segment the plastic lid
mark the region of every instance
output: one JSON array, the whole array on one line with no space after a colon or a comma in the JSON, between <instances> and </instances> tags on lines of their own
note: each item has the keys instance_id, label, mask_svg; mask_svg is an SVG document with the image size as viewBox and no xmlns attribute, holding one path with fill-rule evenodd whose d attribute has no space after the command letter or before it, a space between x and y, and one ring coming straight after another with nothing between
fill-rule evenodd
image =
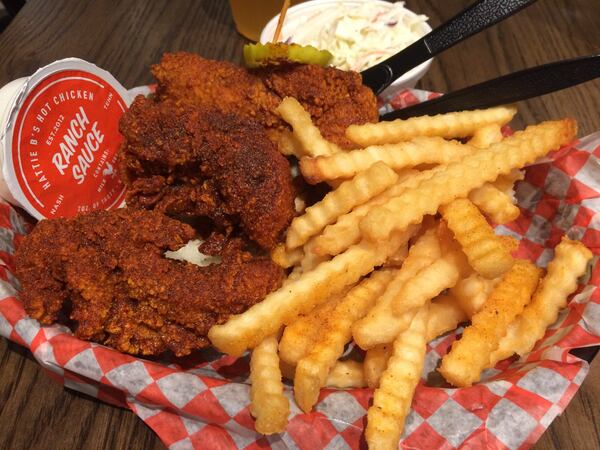
<instances>
[{"instance_id":1,"label":"plastic lid","mask_svg":"<svg viewBox=\"0 0 600 450\"><path fill-rule=\"evenodd\" d=\"M117 152L122 141L118 128L119 119L126 110L130 101L128 93L112 75L92 64L79 59L69 58L51 64L39 70L26 81L13 102L2 140L3 148L3 159L2 170L5 181L14 199L31 214L37 218L67 217L95 209L111 209L119 206L123 200L125 188L116 171Z\"/></svg>"}]
</instances>

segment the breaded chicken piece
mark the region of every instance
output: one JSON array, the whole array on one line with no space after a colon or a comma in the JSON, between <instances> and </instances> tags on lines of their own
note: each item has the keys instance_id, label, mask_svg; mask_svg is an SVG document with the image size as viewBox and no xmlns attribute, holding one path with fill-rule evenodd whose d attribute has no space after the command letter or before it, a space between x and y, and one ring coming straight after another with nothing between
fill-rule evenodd
<instances>
[{"instance_id":1,"label":"breaded chicken piece","mask_svg":"<svg viewBox=\"0 0 600 450\"><path fill-rule=\"evenodd\" d=\"M29 315L44 324L69 319L76 337L101 343L131 354L157 355L169 350L179 357L210 344L205 336L212 325L226 321L230 314L241 313L280 285L283 271L267 257L254 257L242 250L239 241L227 241L219 247L222 263L205 267L165 258L164 251L178 249L195 236L195 231L189 226L154 211L121 209L112 211L98 211L68 219L43 220L25 237L16 253L17 275L21 283L21 299Z\"/></svg>"},{"instance_id":2,"label":"breaded chicken piece","mask_svg":"<svg viewBox=\"0 0 600 450\"><path fill-rule=\"evenodd\" d=\"M378 117L376 98L370 89L362 85L360 74L314 65L286 64L255 70L248 70L228 62L208 60L191 53L179 52L164 54L160 63L152 67L152 72L158 82L157 99L202 106L218 107L221 112L238 114L244 117L255 119L264 125L276 143L279 133L290 129L274 111L284 96L294 96L310 112L315 123L326 138L345 148L354 148L353 144L345 137L344 132L348 125L377 121Z\"/></svg>"},{"instance_id":3,"label":"breaded chicken piece","mask_svg":"<svg viewBox=\"0 0 600 450\"><path fill-rule=\"evenodd\" d=\"M254 121L229 114L206 110L193 106L166 101L158 103L139 95L121 119L120 130L125 139L119 154L119 170L127 188L127 206L155 209L171 216L208 217L226 234L232 234L238 226L246 235L264 248L271 249L276 245L294 215L294 190L288 163L266 136L263 127Z\"/></svg>"}]
</instances>

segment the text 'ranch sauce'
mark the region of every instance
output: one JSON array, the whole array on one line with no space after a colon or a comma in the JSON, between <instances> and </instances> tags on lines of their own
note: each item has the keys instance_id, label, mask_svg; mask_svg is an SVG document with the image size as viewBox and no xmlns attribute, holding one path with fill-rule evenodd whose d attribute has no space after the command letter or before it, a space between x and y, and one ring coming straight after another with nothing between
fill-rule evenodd
<instances>
[{"instance_id":1,"label":"text 'ranch sauce'","mask_svg":"<svg viewBox=\"0 0 600 450\"><path fill-rule=\"evenodd\" d=\"M118 207L123 201L125 189L116 170L117 154L122 138L118 130L119 119L129 106L130 96L112 75L92 64L79 59L70 58L50 64L29 77L16 80L0 89L0 156L2 168L0 183L0 194L6 201L21 207L38 219L71 216L96 209L109 209Z\"/></svg>"}]
</instances>

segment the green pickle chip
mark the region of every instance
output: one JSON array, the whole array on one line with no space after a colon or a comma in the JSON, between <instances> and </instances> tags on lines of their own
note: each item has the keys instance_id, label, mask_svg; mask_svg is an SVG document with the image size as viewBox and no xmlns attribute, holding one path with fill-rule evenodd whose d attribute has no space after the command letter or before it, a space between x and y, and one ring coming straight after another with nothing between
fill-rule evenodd
<instances>
[{"instance_id":1,"label":"green pickle chip","mask_svg":"<svg viewBox=\"0 0 600 450\"><path fill-rule=\"evenodd\" d=\"M328 50L320 50L312 46L303 46L296 44L270 43L265 44L257 43L255 44L246 44L243 49L244 58L246 66L250 68L255 68L283 62L293 62L307 64L316 64L322 66L326 66L334 56Z\"/></svg>"}]
</instances>

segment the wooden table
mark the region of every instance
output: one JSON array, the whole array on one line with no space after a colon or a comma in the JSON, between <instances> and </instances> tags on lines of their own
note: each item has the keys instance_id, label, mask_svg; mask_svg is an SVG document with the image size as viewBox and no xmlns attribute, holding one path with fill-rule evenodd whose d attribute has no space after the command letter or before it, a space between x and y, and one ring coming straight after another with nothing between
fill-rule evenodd
<instances>
[{"instance_id":1,"label":"wooden table","mask_svg":"<svg viewBox=\"0 0 600 450\"><path fill-rule=\"evenodd\" d=\"M58 59L70 56L81 57L111 71L125 86L130 87L153 81L148 69L165 51L190 50L211 58L240 61L243 39L235 33L227 2L223 0L29 0L26 6L0 38L0 85L13 79L33 73L37 68ZM28 352L0 338L0 449L141 449L164 448L152 431L130 412L109 406L74 392L67 391L47 378ZM526 67L573 56L591 54L600 50L600 11L597 0L544 0L494 28L474 37L436 59L420 86L435 91L449 91ZM597 357L583 386L562 417L557 419L534 448L538 450L561 449L587 450L600 448L600 358ZM578 118L581 136L600 129L600 80L581 86L520 104L519 126L549 118L568 116ZM417 11L429 15L434 26L449 18L470 1L408 0L408 6Z\"/></svg>"}]
</instances>

